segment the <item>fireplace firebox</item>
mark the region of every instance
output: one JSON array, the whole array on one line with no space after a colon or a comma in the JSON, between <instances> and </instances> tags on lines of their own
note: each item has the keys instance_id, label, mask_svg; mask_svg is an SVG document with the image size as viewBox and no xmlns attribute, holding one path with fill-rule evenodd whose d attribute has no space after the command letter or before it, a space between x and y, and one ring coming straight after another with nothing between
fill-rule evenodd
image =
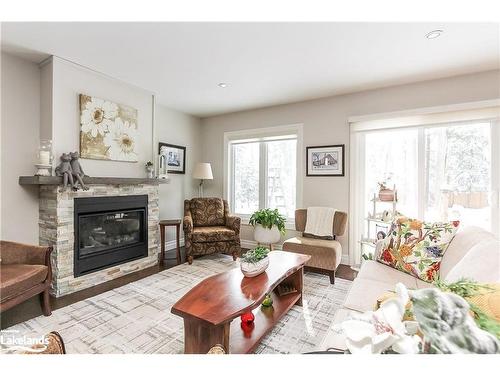
<instances>
[{"instance_id":1,"label":"fireplace firebox","mask_svg":"<svg viewBox=\"0 0 500 375\"><path fill-rule=\"evenodd\" d=\"M94 197L74 198L74 224L75 228L74 259L74 277L79 276L144 257L148 256L148 195L133 195L131 196Z\"/></svg>"}]
</instances>

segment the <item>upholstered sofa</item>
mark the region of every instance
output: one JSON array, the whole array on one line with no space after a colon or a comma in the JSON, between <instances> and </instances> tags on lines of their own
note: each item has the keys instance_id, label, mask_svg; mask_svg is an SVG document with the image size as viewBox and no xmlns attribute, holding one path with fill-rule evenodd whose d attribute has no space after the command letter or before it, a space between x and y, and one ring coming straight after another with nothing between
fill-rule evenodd
<instances>
[{"instance_id":1,"label":"upholstered sofa","mask_svg":"<svg viewBox=\"0 0 500 375\"><path fill-rule=\"evenodd\" d=\"M468 227L458 231L444 254L440 269L440 278L446 282L453 282L464 277L486 283L500 283L500 241L491 233L476 227ZM333 328L346 319L353 313L373 310L378 298L388 291L393 291L396 284L400 282L410 289L416 289L433 287L433 285L407 274L375 261L363 261L359 274L353 282L342 308L338 310L323 342L319 345L318 350L326 350L330 348L345 349L344 337Z\"/></svg>"},{"instance_id":2,"label":"upholstered sofa","mask_svg":"<svg viewBox=\"0 0 500 375\"><path fill-rule=\"evenodd\" d=\"M1 260L0 267L0 313L38 294L41 295L42 309L45 316L51 315L51 310L49 296L49 291L51 283L51 271L50 254L53 248L30 245L7 241L0 241L0 256Z\"/></svg>"},{"instance_id":3,"label":"upholstered sofa","mask_svg":"<svg viewBox=\"0 0 500 375\"><path fill-rule=\"evenodd\" d=\"M333 221L333 239L327 239L315 238L310 236L308 237L303 233L306 227L307 215L307 209L297 209L295 212L295 227L296 231L301 232L300 236L291 238L284 241L282 248L285 251L304 254L312 256L306 264L306 269L314 272L318 272L328 274L330 278L330 282L334 285L335 277L335 272L341 260L342 252L342 248L340 243L336 238L344 234L347 226L347 213L336 210Z\"/></svg>"},{"instance_id":4,"label":"upholstered sofa","mask_svg":"<svg viewBox=\"0 0 500 375\"><path fill-rule=\"evenodd\" d=\"M194 255L206 255L216 253L232 254L234 260L241 254L240 237L241 218L229 214L229 207L227 201L220 198L195 198L193 199L184 201L184 212L183 227L185 239L185 246L188 263L192 264Z\"/></svg>"}]
</instances>

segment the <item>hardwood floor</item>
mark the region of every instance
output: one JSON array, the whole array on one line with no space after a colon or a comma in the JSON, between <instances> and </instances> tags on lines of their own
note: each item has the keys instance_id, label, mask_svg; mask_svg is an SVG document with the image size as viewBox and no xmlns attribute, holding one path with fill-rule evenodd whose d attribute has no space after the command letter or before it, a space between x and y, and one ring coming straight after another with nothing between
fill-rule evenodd
<instances>
[{"instance_id":1,"label":"hardwood floor","mask_svg":"<svg viewBox=\"0 0 500 375\"><path fill-rule=\"evenodd\" d=\"M175 250L168 250L166 254L164 266L156 266L103 283L87 289L64 296L59 298L51 297L51 301L52 311L71 304L94 296L138 280L177 265ZM0 314L0 328L4 329L13 325L33 318L42 315L42 311L39 297L36 296ZM355 272L348 266L344 265L340 265L336 272L336 277L351 280L355 279ZM184 248L181 248L181 262L186 261Z\"/></svg>"}]
</instances>

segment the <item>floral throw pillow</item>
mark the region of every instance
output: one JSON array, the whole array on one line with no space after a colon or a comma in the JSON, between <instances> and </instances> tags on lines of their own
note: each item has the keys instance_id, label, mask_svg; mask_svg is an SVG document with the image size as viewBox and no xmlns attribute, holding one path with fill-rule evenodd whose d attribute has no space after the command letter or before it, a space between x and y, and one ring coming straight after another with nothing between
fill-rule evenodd
<instances>
[{"instance_id":1,"label":"floral throw pillow","mask_svg":"<svg viewBox=\"0 0 500 375\"><path fill-rule=\"evenodd\" d=\"M377 261L390 266L398 270L409 274L427 282L432 282L439 274L440 265L443 255L454 236L458 228L459 222L455 221L446 223L428 223L417 220L404 217L399 217L394 220L377 256Z\"/></svg>"}]
</instances>

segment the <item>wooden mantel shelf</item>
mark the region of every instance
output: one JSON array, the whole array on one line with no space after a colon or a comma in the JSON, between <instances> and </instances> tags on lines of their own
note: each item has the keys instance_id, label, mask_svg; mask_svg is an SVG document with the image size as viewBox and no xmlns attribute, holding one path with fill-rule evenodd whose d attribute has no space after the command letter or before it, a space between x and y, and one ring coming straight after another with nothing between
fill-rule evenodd
<instances>
[{"instance_id":1,"label":"wooden mantel shelf","mask_svg":"<svg viewBox=\"0 0 500 375\"><path fill-rule=\"evenodd\" d=\"M161 179L139 178L104 177L84 177L84 183L90 185L128 185L149 184L154 185L166 183L168 180ZM19 185L62 185L63 181L62 177L52 176L19 176Z\"/></svg>"}]
</instances>

